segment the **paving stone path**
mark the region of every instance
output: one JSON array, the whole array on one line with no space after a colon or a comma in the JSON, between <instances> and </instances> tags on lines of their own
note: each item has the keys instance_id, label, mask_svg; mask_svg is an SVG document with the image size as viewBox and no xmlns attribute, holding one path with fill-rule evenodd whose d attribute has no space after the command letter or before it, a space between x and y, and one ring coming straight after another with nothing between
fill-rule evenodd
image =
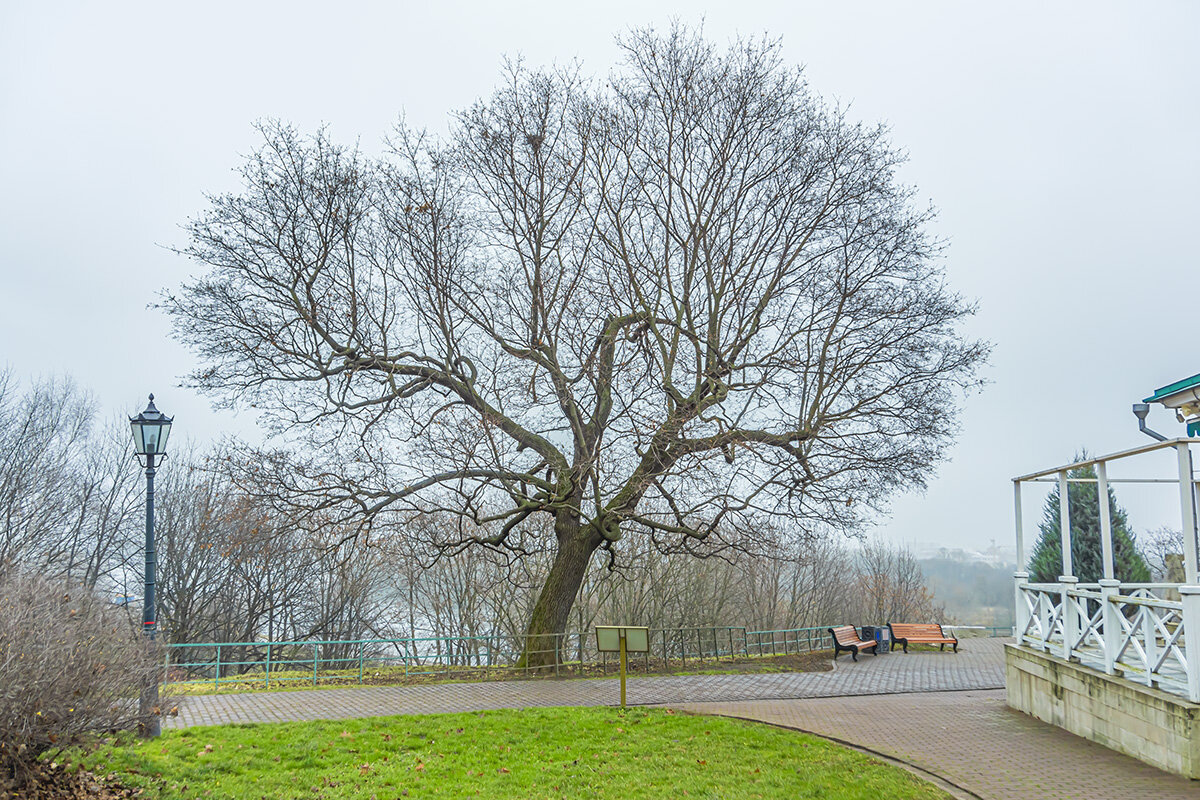
<instances>
[{"instance_id":1,"label":"paving stone path","mask_svg":"<svg viewBox=\"0 0 1200 800\"><path fill-rule=\"evenodd\" d=\"M1003 686L1003 653L1000 639L973 639L960 644L960 653L922 652L861 655L857 664L844 654L832 672L634 677L628 680L627 701L633 705L665 705L707 701L763 700L999 688ZM193 725L350 718L385 715L433 713L541 706L614 706L619 700L619 682L615 679L573 679L325 689L302 691L189 697L181 705L178 717L167 721L167 727L185 727Z\"/></svg>"},{"instance_id":2,"label":"paving stone path","mask_svg":"<svg viewBox=\"0 0 1200 800\"><path fill-rule=\"evenodd\" d=\"M1004 672L1003 639L964 640L958 654L922 651L861 657L857 664L843 656L833 672L744 675L707 675L630 678L628 702L755 720L811 732L876 753L933 779L957 797L1008 800L1152 797L1156 800L1200 800L1200 783L1171 775L1007 708L1003 690ZM184 700L178 717L167 721L167 727L447 712L538 706L597 706L617 703L618 681L606 680L544 680L425 686L373 687L195 697Z\"/></svg>"},{"instance_id":3,"label":"paving stone path","mask_svg":"<svg viewBox=\"0 0 1200 800\"><path fill-rule=\"evenodd\" d=\"M1159 800L1199 800L1200 782L1172 775L1006 707L1003 689L996 690L821 699L683 704L674 708L766 722L820 735L889 757L950 783L948 789L959 797L1004 800L1124 800L1137 797Z\"/></svg>"}]
</instances>

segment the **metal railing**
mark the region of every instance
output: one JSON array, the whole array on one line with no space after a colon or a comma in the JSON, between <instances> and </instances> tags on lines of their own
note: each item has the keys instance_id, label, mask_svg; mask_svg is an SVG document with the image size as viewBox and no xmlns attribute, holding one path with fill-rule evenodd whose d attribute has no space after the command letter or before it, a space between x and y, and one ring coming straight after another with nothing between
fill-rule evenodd
<instances>
[{"instance_id":1,"label":"metal railing","mask_svg":"<svg viewBox=\"0 0 1200 800\"><path fill-rule=\"evenodd\" d=\"M610 654L597 652L593 634L571 632L535 637L538 646L525 653L526 636L498 635L380 639L183 643L166 645L164 681L182 684L211 684L214 689L232 685L259 685L266 688L285 683L364 683L440 677L487 678L524 675L583 676L603 674L617 670L617 659ZM776 630L752 630L737 626L651 628L649 652L631 655L629 662L631 671L689 669L707 662L801 654L832 648L827 626ZM543 666L524 666L530 660Z\"/></svg>"}]
</instances>

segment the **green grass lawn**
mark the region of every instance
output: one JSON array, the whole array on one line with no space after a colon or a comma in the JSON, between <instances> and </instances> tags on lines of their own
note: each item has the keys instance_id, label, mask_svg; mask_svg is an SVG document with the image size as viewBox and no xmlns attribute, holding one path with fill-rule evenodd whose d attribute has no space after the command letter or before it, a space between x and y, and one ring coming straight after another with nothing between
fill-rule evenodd
<instances>
[{"instance_id":1,"label":"green grass lawn","mask_svg":"<svg viewBox=\"0 0 1200 800\"><path fill-rule=\"evenodd\" d=\"M127 785L146 788L146 798L312 798L316 800L481 797L492 799L557 798L745 798L945 798L949 795L902 770L817 738L764 725L650 709L632 709L624 714L612 709L547 708L445 715L401 716L322 722L199 727L165 733L160 739L130 744L111 742L80 760L96 773L116 772Z\"/></svg>"}]
</instances>

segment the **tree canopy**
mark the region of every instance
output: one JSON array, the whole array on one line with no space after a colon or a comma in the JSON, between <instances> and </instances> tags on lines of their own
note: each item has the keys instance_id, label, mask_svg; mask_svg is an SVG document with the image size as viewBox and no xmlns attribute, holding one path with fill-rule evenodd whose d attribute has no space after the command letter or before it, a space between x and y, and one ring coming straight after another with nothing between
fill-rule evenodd
<instances>
[{"instance_id":1,"label":"tree canopy","mask_svg":"<svg viewBox=\"0 0 1200 800\"><path fill-rule=\"evenodd\" d=\"M1082 583L1094 583L1104 577L1100 523L1099 492L1095 467L1089 465L1069 472L1067 477L1094 481L1068 484L1072 563L1074 574ZM1039 526L1040 534L1031 556L1029 570L1032 582L1057 582L1063 570L1060 509L1062 503L1057 483L1047 498L1042 521ZM1115 578L1125 582L1147 582L1151 579L1149 567L1136 545L1134 534L1128 523L1127 512L1117 504L1115 492L1109 486L1108 496L1111 518Z\"/></svg>"},{"instance_id":2,"label":"tree canopy","mask_svg":"<svg viewBox=\"0 0 1200 800\"><path fill-rule=\"evenodd\" d=\"M923 485L956 431L957 391L971 385L989 347L962 335L961 324L974 308L945 285L938 242L927 232L932 215L895 176L904 158L888 141L886 128L855 123L811 92L800 70L784 66L775 41L739 41L723 51L678 25L665 34L638 30L618 39L625 58L605 82L586 79L576 68L535 70L512 62L498 91L455 116L443 139L399 124L380 159L278 122L261 125L265 144L242 165L240 191L210 198L210 209L191 221L185 253L207 270L163 301L177 333L203 360L190 382L229 404L253 405L282 438L276 450L242 453L244 488L308 524L353 525L362 537L401 531L414 516L437 517L428 545L450 551L477 545L518 553L550 547L555 559L530 621L530 634L562 632L587 563L598 549L615 559L625 536L641 535L663 550L710 555L728 548L770 550L768 519L799 535L854 528L895 491Z\"/></svg>"}]
</instances>

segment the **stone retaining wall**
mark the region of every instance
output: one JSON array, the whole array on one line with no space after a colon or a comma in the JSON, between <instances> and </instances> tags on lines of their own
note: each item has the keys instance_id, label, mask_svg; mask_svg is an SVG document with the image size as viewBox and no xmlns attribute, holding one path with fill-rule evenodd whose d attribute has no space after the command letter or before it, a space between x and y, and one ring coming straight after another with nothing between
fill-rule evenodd
<instances>
[{"instance_id":1,"label":"stone retaining wall","mask_svg":"<svg viewBox=\"0 0 1200 800\"><path fill-rule=\"evenodd\" d=\"M1024 647L1005 644L1007 701L1009 706L1044 721L1173 773L1200 780L1200 706L1179 697Z\"/></svg>"}]
</instances>

